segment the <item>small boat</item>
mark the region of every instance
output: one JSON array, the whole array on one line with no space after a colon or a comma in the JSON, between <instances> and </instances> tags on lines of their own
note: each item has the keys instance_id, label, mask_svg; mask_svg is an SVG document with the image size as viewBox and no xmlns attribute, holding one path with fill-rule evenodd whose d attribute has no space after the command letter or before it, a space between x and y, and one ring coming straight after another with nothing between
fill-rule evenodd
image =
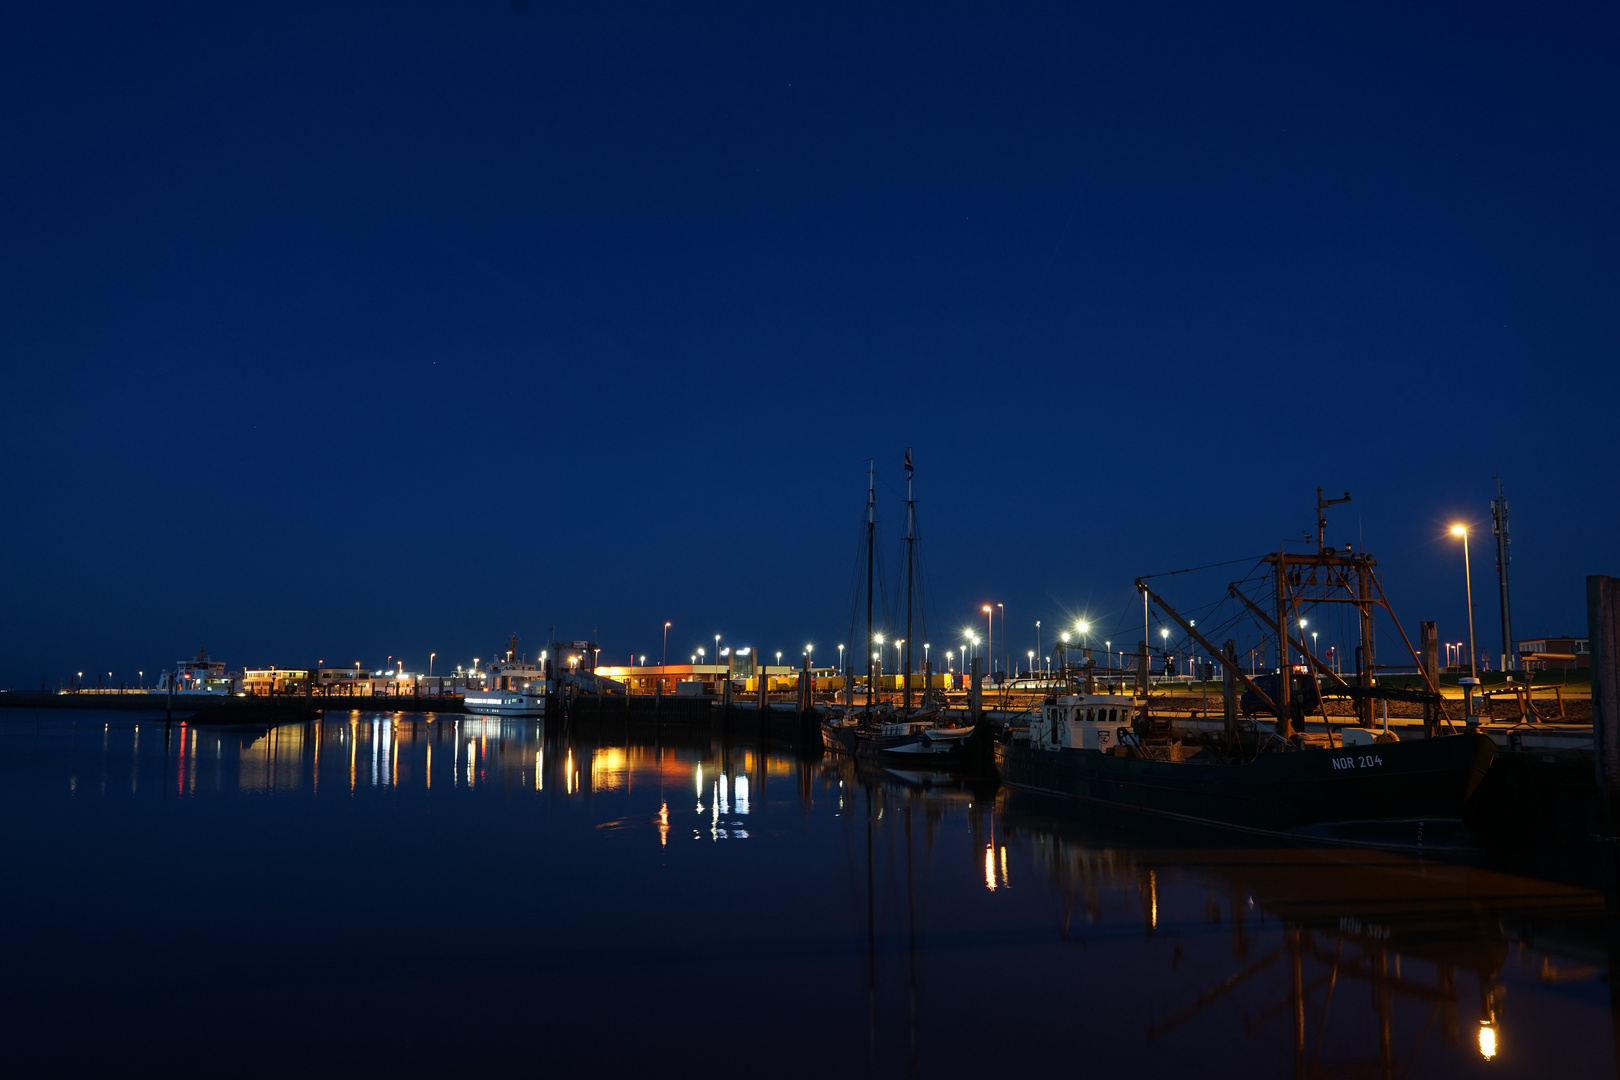
<instances>
[{"instance_id":1,"label":"small boat","mask_svg":"<svg viewBox=\"0 0 1620 1080\"><path fill-rule=\"evenodd\" d=\"M485 667L482 688L468 688L461 699L467 711L475 714L508 717L544 717L550 684L544 666L529 662L517 652L518 639L515 634L509 639L509 648L504 658L493 661Z\"/></svg>"}]
</instances>

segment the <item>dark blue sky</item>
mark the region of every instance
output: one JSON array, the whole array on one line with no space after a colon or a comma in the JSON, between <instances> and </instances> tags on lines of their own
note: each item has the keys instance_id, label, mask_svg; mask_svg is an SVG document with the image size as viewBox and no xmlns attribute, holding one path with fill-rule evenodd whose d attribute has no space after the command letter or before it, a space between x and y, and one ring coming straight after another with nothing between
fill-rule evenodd
<instances>
[{"instance_id":1,"label":"dark blue sky","mask_svg":"<svg viewBox=\"0 0 1620 1080\"><path fill-rule=\"evenodd\" d=\"M1311 527L1316 485L1356 497L1332 516L1339 541L1365 538L1406 621L1435 617L1450 640L1464 623L1460 556L1443 529L1457 514L1484 521L1494 472L1504 475L1514 511L1516 628L1526 635L1584 627L1583 575L1620 570L1614 415L1620 246L1615 6L1210 5L534 4L11 5L0 26L0 452L4 461L0 685L35 686L81 668L130 678L206 646L234 666L487 656L506 635L599 634L611 658L655 650L668 618L672 658L719 633L770 650L841 641L868 456L878 458L892 565L904 446L915 445L933 600L931 636L947 640L986 601L1006 602L1012 643L1085 609L1101 624L1131 626L1135 575L1259 553ZM1474 549L1482 650L1497 651L1486 537Z\"/></svg>"}]
</instances>

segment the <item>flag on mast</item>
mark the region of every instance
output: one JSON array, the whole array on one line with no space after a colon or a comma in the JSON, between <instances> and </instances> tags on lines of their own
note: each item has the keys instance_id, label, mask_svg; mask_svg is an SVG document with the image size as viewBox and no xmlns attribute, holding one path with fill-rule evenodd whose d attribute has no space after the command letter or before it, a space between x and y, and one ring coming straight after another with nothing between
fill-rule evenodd
<instances>
[{"instance_id":1,"label":"flag on mast","mask_svg":"<svg viewBox=\"0 0 1620 1080\"><path fill-rule=\"evenodd\" d=\"M908 481L913 479L914 471L912 457L912 448L908 447L905 453L904 465Z\"/></svg>"}]
</instances>

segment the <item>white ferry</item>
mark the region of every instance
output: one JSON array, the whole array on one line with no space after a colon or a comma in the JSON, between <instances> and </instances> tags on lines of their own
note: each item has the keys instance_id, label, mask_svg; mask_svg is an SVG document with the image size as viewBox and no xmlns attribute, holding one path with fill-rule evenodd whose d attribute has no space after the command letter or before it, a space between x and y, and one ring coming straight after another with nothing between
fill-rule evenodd
<instances>
[{"instance_id":1,"label":"white ferry","mask_svg":"<svg viewBox=\"0 0 1620 1080\"><path fill-rule=\"evenodd\" d=\"M528 662L517 653L517 639L515 634L510 640L506 658L489 663L482 674L483 687L479 688L470 686L464 691L463 704L468 712L483 715L504 716L544 716L549 685L543 664L544 653L539 664Z\"/></svg>"},{"instance_id":2,"label":"white ferry","mask_svg":"<svg viewBox=\"0 0 1620 1080\"><path fill-rule=\"evenodd\" d=\"M194 660L179 660L172 670L162 672L155 693L168 694L171 688L176 696L211 696L228 697L237 691L237 681L227 675L225 662L208 660L205 649L200 649L198 658Z\"/></svg>"}]
</instances>

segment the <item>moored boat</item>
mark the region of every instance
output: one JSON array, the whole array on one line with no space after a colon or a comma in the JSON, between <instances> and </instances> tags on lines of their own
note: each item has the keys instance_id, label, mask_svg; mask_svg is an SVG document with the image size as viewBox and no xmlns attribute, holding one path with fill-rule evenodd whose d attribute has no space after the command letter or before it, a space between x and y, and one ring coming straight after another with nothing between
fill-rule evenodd
<instances>
[{"instance_id":1,"label":"moored boat","mask_svg":"<svg viewBox=\"0 0 1620 1080\"><path fill-rule=\"evenodd\" d=\"M1486 735L1465 733L1412 741L1368 741L1335 747L1262 751L1247 757L1201 746L1189 754L1177 743L1154 748L1137 741L1130 721L1129 699L1114 695L1076 695L1048 703L1026 729L1008 732L994 749L1001 782L1016 789L1246 830L1349 840L1359 838L1395 844L1421 843L1426 822L1431 832L1460 820L1464 805L1486 773L1496 749Z\"/></svg>"},{"instance_id":2,"label":"moored boat","mask_svg":"<svg viewBox=\"0 0 1620 1080\"><path fill-rule=\"evenodd\" d=\"M550 684L543 664L529 662L517 652L517 637L513 634L505 658L490 662L483 673L483 688L467 688L462 699L466 711L474 714L508 717L531 717L544 716Z\"/></svg>"}]
</instances>

